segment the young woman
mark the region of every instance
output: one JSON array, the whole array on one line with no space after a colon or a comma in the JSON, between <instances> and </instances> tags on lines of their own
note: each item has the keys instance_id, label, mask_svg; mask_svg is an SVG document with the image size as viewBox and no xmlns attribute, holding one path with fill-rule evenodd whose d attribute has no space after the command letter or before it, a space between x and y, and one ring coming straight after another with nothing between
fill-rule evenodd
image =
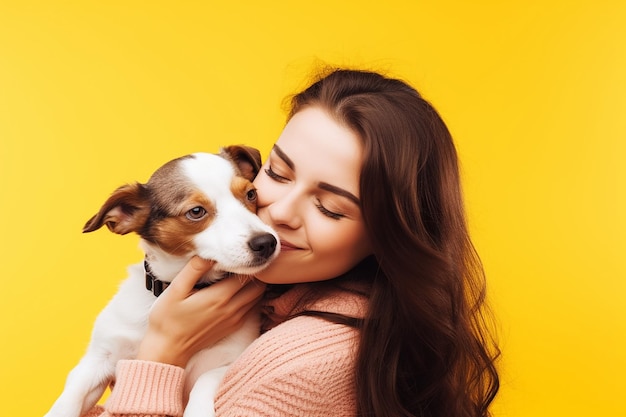
<instances>
[{"instance_id":1,"label":"young woman","mask_svg":"<svg viewBox=\"0 0 626 417\"><path fill-rule=\"evenodd\" d=\"M265 317L264 332L229 369L216 398L217 416L381 416L476 417L489 415L488 408L498 389L498 377L494 362L499 353L489 334L484 308L485 285L482 267L469 238L463 207L456 151L449 132L434 108L406 83L371 72L334 69L293 98L287 124L254 182L258 191L258 215L280 234L282 249L280 257L258 276L258 281L243 285L236 279L228 279L203 290L192 293L193 283L212 263L194 258L156 303L138 359L119 363L116 384L104 410L93 410L89 415L141 416L182 415L183 367L196 351L218 340L238 326L245 314L255 314L260 297Z\"/></svg>"}]
</instances>

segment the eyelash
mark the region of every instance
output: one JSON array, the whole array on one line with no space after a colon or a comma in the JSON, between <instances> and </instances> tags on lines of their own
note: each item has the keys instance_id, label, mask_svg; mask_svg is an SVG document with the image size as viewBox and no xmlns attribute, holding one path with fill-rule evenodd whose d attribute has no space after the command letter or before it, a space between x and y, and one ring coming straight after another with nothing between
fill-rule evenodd
<instances>
[{"instance_id":1,"label":"eyelash","mask_svg":"<svg viewBox=\"0 0 626 417\"><path fill-rule=\"evenodd\" d=\"M271 167L269 167L265 169L265 173L272 179L276 181L284 183L284 182L288 181L288 179L279 175L272 170Z\"/></svg>"},{"instance_id":2,"label":"eyelash","mask_svg":"<svg viewBox=\"0 0 626 417\"><path fill-rule=\"evenodd\" d=\"M324 207L321 203L319 199L317 199L317 201L316 206L321 213L326 216L335 220L339 220L344 217L345 217L345 215L338 213L337 213L330 211Z\"/></svg>"},{"instance_id":3,"label":"eyelash","mask_svg":"<svg viewBox=\"0 0 626 417\"><path fill-rule=\"evenodd\" d=\"M345 215L338 213L333 212L329 210L324 207L319 199L316 199L316 203L315 205L318 210L324 215L330 218L335 220L339 220L345 216ZM279 175L270 168L272 167L265 168L265 173L272 179L279 182L283 183L288 181L288 179L284 177Z\"/></svg>"}]
</instances>

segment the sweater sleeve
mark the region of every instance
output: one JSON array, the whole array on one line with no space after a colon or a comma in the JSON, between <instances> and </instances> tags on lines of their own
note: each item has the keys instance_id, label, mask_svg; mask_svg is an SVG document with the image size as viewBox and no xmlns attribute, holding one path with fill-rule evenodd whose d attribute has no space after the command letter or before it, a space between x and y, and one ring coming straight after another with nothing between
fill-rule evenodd
<instances>
[{"instance_id":1,"label":"sweater sleeve","mask_svg":"<svg viewBox=\"0 0 626 417\"><path fill-rule=\"evenodd\" d=\"M301 316L287 321L269 331L254 342L230 368L216 397L216 412L218 417L248 416L253 417L269 417L303 415L314 417L341 416L354 416L356 412L354 377L354 367L357 339L357 330L317 318Z\"/></svg>"},{"instance_id":2,"label":"sweater sleeve","mask_svg":"<svg viewBox=\"0 0 626 417\"><path fill-rule=\"evenodd\" d=\"M184 383L184 368L154 362L135 360L123 360L117 363L115 385L104 407L96 407L82 417L150 417L171 416L178 417L183 415L183 404L182 395Z\"/></svg>"}]
</instances>

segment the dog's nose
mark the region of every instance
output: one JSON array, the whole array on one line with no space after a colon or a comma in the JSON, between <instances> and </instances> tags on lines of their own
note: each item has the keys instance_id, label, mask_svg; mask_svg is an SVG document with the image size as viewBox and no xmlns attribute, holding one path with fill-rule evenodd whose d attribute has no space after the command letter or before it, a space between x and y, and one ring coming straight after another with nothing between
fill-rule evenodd
<instances>
[{"instance_id":1,"label":"dog's nose","mask_svg":"<svg viewBox=\"0 0 626 417\"><path fill-rule=\"evenodd\" d=\"M255 254L256 255L265 259L269 258L273 254L276 249L277 243L276 238L271 234L267 233L265 234L258 235L249 240L248 245Z\"/></svg>"}]
</instances>

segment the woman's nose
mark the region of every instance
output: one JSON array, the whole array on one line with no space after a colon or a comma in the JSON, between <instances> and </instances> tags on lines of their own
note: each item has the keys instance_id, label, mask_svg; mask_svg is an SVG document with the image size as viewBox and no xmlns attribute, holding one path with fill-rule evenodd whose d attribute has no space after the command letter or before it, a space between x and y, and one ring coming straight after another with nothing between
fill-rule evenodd
<instances>
[{"instance_id":1,"label":"woman's nose","mask_svg":"<svg viewBox=\"0 0 626 417\"><path fill-rule=\"evenodd\" d=\"M277 226L286 226L293 229L298 228L301 224L300 206L302 205L303 197L298 194L296 189L291 189L281 195L263 208L259 210L259 212L264 211L267 216L269 216L271 223Z\"/></svg>"}]
</instances>

